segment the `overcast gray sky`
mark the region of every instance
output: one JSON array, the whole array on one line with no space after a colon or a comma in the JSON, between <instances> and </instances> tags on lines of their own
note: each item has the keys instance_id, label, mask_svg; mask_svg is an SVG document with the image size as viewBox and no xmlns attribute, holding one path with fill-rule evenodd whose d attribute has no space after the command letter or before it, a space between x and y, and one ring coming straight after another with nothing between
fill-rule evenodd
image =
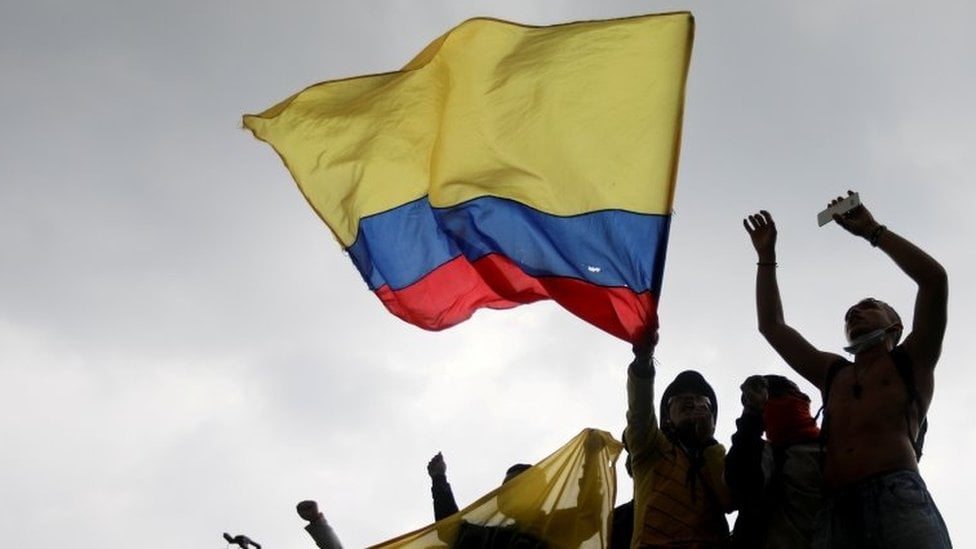
<instances>
[{"instance_id":1,"label":"overcast gray sky","mask_svg":"<svg viewBox=\"0 0 976 549\"><path fill-rule=\"evenodd\" d=\"M213 0L154 2L36 0L0 3L0 337L0 538L5 546L34 548L225 547L220 532L247 533L267 549L311 547L293 506L300 499L317 498L347 547L365 547L421 526L433 519L425 463L443 450L457 498L463 506L497 485L508 464L539 461L587 426L622 432L629 347L546 302L503 312L483 312L448 332L427 333L387 314L297 190L275 153L240 128L240 114L259 111L317 81L397 69L429 42L465 18L486 15L535 25L687 9L696 15L697 30L689 80L677 196L661 306L660 381L665 384L681 369L698 368L714 383L720 400L718 438L727 444L738 412L738 383L751 372L788 373L756 331L753 300L754 254L741 224L742 217L762 207L774 212L780 229L779 271L788 319L822 349L841 350L843 310L865 294L886 299L909 318L915 287L883 254L832 225L818 229L814 216L834 196L855 188L880 221L922 246L945 265L951 277L950 318L921 469L959 547L976 546L970 503L976 488L971 462L976 446L969 361L975 356L973 222L976 72L976 7L967 1L863 2L411 1ZM629 498L630 484L621 482L618 502Z\"/></svg>"}]
</instances>

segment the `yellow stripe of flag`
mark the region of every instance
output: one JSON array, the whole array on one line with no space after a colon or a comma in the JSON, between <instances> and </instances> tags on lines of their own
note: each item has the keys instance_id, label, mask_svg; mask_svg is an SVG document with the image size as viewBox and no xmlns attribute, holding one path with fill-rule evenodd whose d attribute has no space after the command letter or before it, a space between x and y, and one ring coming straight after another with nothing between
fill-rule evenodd
<instances>
[{"instance_id":1,"label":"yellow stripe of flag","mask_svg":"<svg viewBox=\"0 0 976 549\"><path fill-rule=\"evenodd\" d=\"M434 41L401 71L322 83L309 88L258 115L245 116L244 125L273 146L285 162L306 198L346 247L355 241L360 218L385 211L427 195L434 207L452 206L483 195L508 198L553 215L571 215L612 208L648 214L670 214L678 156L684 89L693 35L693 18L688 12L539 27L525 26L492 19L471 19Z\"/></svg>"}]
</instances>

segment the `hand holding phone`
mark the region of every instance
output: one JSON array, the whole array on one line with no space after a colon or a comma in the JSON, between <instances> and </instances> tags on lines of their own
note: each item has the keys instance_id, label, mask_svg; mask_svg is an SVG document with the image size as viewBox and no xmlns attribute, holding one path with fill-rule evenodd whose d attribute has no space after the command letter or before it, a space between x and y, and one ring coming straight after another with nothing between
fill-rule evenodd
<instances>
[{"instance_id":1,"label":"hand holding phone","mask_svg":"<svg viewBox=\"0 0 976 549\"><path fill-rule=\"evenodd\" d=\"M818 225L823 226L833 220L833 215L842 215L860 205L859 194L854 192L831 206L820 212L817 217Z\"/></svg>"}]
</instances>

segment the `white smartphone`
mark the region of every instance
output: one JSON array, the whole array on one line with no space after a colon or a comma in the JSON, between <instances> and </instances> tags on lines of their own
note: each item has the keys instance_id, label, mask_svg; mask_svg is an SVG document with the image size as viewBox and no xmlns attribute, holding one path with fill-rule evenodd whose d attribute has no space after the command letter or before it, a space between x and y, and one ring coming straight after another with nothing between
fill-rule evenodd
<instances>
[{"instance_id":1,"label":"white smartphone","mask_svg":"<svg viewBox=\"0 0 976 549\"><path fill-rule=\"evenodd\" d=\"M823 226L833 220L834 214L841 215L860 205L859 195L856 192L849 195L839 202L820 212L817 216L818 225Z\"/></svg>"}]
</instances>

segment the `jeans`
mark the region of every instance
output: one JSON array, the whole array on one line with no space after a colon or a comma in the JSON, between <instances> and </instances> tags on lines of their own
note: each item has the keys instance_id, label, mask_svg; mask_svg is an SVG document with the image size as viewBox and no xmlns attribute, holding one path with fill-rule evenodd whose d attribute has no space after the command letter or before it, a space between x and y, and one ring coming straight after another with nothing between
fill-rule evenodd
<instances>
[{"instance_id":1,"label":"jeans","mask_svg":"<svg viewBox=\"0 0 976 549\"><path fill-rule=\"evenodd\" d=\"M825 506L817 516L813 542L813 549L940 549L952 547L945 524L921 477L915 471L898 471L873 477L829 496Z\"/></svg>"}]
</instances>

